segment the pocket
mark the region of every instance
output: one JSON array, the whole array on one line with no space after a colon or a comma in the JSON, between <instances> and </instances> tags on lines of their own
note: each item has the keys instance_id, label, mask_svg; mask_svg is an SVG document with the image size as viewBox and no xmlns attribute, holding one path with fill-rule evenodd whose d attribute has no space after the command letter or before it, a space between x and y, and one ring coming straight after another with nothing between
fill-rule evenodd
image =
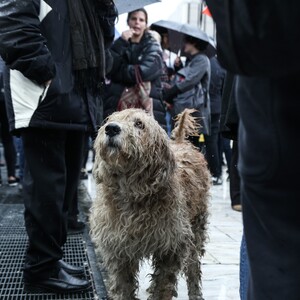
<instances>
[{"instance_id":1,"label":"pocket","mask_svg":"<svg viewBox=\"0 0 300 300\"><path fill-rule=\"evenodd\" d=\"M16 70L10 70L10 78L11 92L11 96L14 101L22 104L27 109L35 110L39 104L44 98L45 88L35 83L26 77L20 72Z\"/></svg>"}]
</instances>

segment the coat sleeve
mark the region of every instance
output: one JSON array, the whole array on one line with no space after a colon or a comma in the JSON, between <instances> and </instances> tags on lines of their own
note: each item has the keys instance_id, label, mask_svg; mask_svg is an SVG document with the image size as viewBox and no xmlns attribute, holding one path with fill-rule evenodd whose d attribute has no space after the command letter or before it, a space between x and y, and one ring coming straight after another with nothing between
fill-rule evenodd
<instances>
[{"instance_id":1,"label":"coat sleeve","mask_svg":"<svg viewBox=\"0 0 300 300\"><path fill-rule=\"evenodd\" d=\"M51 79L55 76L55 66L50 53L46 45L46 40L41 33L40 28L39 10L40 6L40 1L36 0L30 1L18 1L2 0L1 3L0 26L0 54L5 62L11 69L15 69L19 71L25 76L36 83L41 84Z\"/></svg>"},{"instance_id":2,"label":"coat sleeve","mask_svg":"<svg viewBox=\"0 0 300 300\"><path fill-rule=\"evenodd\" d=\"M161 51L159 45L154 42L147 45L143 51L141 55L141 59L138 63L141 75L143 81L152 81L161 76L162 74L162 56ZM117 82L121 82L124 84L135 84L136 82L135 72L134 65L126 62L125 60L120 62L119 71L112 74L112 79Z\"/></svg>"},{"instance_id":3,"label":"coat sleeve","mask_svg":"<svg viewBox=\"0 0 300 300\"><path fill-rule=\"evenodd\" d=\"M207 72L209 61L204 55L200 55L191 60L191 61L187 67L185 67L185 80L184 80L180 82L176 83L177 87L181 92L185 92L191 89L196 85L200 83L201 79L205 74Z\"/></svg>"}]
</instances>

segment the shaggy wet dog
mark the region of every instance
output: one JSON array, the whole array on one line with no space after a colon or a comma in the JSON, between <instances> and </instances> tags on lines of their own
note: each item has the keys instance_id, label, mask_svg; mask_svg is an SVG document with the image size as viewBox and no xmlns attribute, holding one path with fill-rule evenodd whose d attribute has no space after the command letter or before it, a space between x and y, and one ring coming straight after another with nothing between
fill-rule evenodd
<instances>
[{"instance_id":1,"label":"shaggy wet dog","mask_svg":"<svg viewBox=\"0 0 300 300\"><path fill-rule=\"evenodd\" d=\"M108 118L107 123L100 128L95 143L96 157L93 171L97 186L97 195L91 210L90 222L93 241L108 273L108 292L111 300L135 300L138 287L137 280L140 262L146 258L151 258L154 271L149 291L151 300L168 300L177 295L177 277L182 270L187 280L189 300L203 299L201 289L201 267L200 260L204 253L204 245L206 237L208 191L210 186L210 177L203 155L185 139L197 129L189 111L185 111L177 120L177 126L173 132L174 140L170 140L166 133L152 117L141 110L135 109L128 109L113 114Z\"/></svg>"}]
</instances>

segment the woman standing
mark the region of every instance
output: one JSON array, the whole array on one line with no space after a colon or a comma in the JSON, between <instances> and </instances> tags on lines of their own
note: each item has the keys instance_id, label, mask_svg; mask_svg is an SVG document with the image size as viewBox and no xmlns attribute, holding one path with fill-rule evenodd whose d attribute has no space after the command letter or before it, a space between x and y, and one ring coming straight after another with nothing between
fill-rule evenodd
<instances>
[{"instance_id":1,"label":"woman standing","mask_svg":"<svg viewBox=\"0 0 300 300\"><path fill-rule=\"evenodd\" d=\"M162 87L161 83L162 69L162 51L159 44L147 30L148 15L145 9L142 8L128 13L127 22L129 29L123 32L120 38L115 41L111 48L111 52L113 57L113 66L109 75L110 83L105 86L104 105L104 118L117 110L119 100L124 89L136 84L135 67L138 66L141 76L143 82L150 81L151 85L150 96L153 100L153 111L154 117L162 127L166 129L165 108L161 98Z\"/></svg>"}]
</instances>

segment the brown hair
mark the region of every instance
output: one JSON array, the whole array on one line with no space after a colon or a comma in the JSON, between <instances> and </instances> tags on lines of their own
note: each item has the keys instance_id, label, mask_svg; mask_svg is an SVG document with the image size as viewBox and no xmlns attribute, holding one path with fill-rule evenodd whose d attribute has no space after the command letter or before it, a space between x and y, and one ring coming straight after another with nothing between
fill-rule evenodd
<instances>
[{"instance_id":1,"label":"brown hair","mask_svg":"<svg viewBox=\"0 0 300 300\"><path fill-rule=\"evenodd\" d=\"M148 15L147 11L143 8L138 8L140 9L137 9L128 13L127 19L127 23L128 23L130 18L131 18L132 14L140 11L144 13L145 15L145 20L147 25L148 23Z\"/></svg>"}]
</instances>

